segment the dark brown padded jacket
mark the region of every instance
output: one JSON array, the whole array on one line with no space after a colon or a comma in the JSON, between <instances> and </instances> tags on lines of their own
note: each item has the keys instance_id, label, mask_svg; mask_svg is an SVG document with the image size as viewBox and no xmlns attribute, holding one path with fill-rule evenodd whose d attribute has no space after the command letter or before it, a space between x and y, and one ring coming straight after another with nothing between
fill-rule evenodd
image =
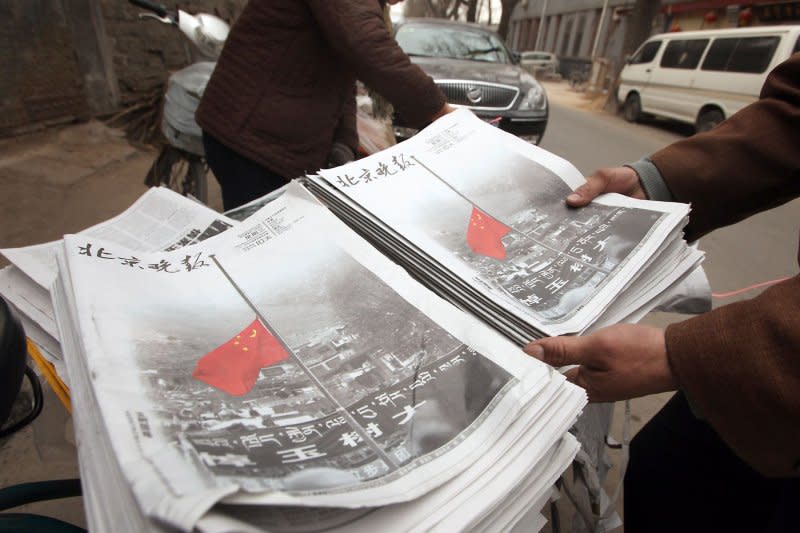
<instances>
[{"instance_id":1,"label":"dark brown padded jacket","mask_svg":"<svg viewBox=\"0 0 800 533\"><path fill-rule=\"evenodd\" d=\"M391 101L409 124L419 127L426 125L445 103L445 98L432 79L410 61L387 30L383 16L383 2L378 0L250 0L233 27L195 116L201 128L238 153L289 179L317 170L323 166L334 142L344 143L355 151L358 142L355 120L355 80L359 79Z\"/></svg>"},{"instance_id":2,"label":"dark brown padded jacket","mask_svg":"<svg viewBox=\"0 0 800 533\"><path fill-rule=\"evenodd\" d=\"M800 276L796 276L767 290L755 298L721 307L703 315L669 326L666 331L668 357L679 386L699 412L738 455L762 473L771 476L800 476ZM650 156L676 200L693 204L686 239L693 240L716 228L734 223L755 213L780 205L800 196L800 54L796 54L770 73L759 100L728 119L709 134L701 134L678 142Z\"/></svg>"}]
</instances>

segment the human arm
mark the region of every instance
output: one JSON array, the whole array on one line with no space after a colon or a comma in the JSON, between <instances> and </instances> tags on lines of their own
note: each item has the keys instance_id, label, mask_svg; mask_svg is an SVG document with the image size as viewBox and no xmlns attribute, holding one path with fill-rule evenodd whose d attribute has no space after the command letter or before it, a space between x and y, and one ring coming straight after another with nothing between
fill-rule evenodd
<instances>
[{"instance_id":1,"label":"human arm","mask_svg":"<svg viewBox=\"0 0 800 533\"><path fill-rule=\"evenodd\" d=\"M445 102L441 108L432 117L431 121L434 121L451 112L455 111L455 108L446 102Z\"/></svg>"},{"instance_id":2,"label":"human arm","mask_svg":"<svg viewBox=\"0 0 800 533\"><path fill-rule=\"evenodd\" d=\"M800 295L800 275L767 290L756 298L724 306L699 316L669 326L664 330L643 325L614 325L582 337L553 337L534 341L524 348L526 352L554 366L580 365L566 373L569 379L586 389L591 401L615 401L677 389L683 390L694 406L735 453L763 474L773 476L796 476L800 474L800 337L800 316L796 311Z\"/></svg>"},{"instance_id":3,"label":"human arm","mask_svg":"<svg viewBox=\"0 0 800 533\"><path fill-rule=\"evenodd\" d=\"M709 313L669 326L662 335L667 364L650 368L668 368L674 383L735 452L762 473L774 476L798 476L800 467L800 321L796 308L800 297L800 277L795 277L770 289L754 299L721 307ZM771 73L759 100L708 133L696 135L653 154L651 160L674 199L692 203L692 211L686 231L687 240L693 240L715 228L733 223L759 211L782 204L800 195L800 139L800 55L796 55ZM664 390L665 375L651 372L627 372L626 367L648 360L662 361L651 336L642 335L641 347L625 344L622 337L615 341L603 330L586 337L576 349L575 341L557 338L537 341L525 349L530 353L537 344L555 355L559 364L576 363L582 365L569 376L584 383L595 398L618 399ZM632 168L595 172L576 198L566 200L570 205L582 206L602 192L618 192L641 198L645 188Z\"/></svg>"},{"instance_id":4,"label":"human arm","mask_svg":"<svg viewBox=\"0 0 800 533\"><path fill-rule=\"evenodd\" d=\"M383 95L392 102L411 127L422 127L452 108L446 105L445 98L431 78L411 62L388 31L383 20L383 13L377 0L307 0L311 13L324 35L325 40L344 67L351 69L360 80Z\"/></svg>"},{"instance_id":5,"label":"human arm","mask_svg":"<svg viewBox=\"0 0 800 533\"><path fill-rule=\"evenodd\" d=\"M524 349L526 353L555 367L579 365L566 373L568 379L586 390L591 402L605 402L622 400L676 389L676 384L668 359L663 329L643 325L619 324L604 328L585 336L566 336L545 338L528 344Z\"/></svg>"},{"instance_id":6,"label":"human arm","mask_svg":"<svg viewBox=\"0 0 800 533\"><path fill-rule=\"evenodd\" d=\"M633 168L626 166L599 169L586 178L586 182L569 194L566 199L567 204L573 207L582 207L588 204L599 195L605 193L617 193L639 199L644 199L648 198L636 172Z\"/></svg>"},{"instance_id":7,"label":"human arm","mask_svg":"<svg viewBox=\"0 0 800 533\"><path fill-rule=\"evenodd\" d=\"M669 361L679 388L684 391L694 406L737 454L762 473L771 476L800 476L800 344L800 315L796 312L800 299L800 275L774 286L752 299L727 305L668 327L665 336Z\"/></svg>"}]
</instances>

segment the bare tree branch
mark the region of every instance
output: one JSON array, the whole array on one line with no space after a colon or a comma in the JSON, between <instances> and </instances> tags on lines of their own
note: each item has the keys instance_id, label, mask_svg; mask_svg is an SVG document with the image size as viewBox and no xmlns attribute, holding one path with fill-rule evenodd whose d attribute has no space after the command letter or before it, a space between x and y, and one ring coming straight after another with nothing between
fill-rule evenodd
<instances>
[{"instance_id":1,"label":"bare tree branch","mask_svg":"<svg viewBox=\"0 0 800 533\"><path fill-rule=\"evenodd\" d=\"M438 17L443 17L444 13L440 11L440 2L434 2L434 0L427 0L427 4L430 11L433 16Z\"/></svg>"},{"instance_id":2,"label":"bare tree branch","mask_svg":"<svg viewBox=\"0 0 800 533\"><path fill-rule=\"evenodd\" d=\"M467 9L466 18L467 22L472 22L472 23L476 22L477 14L478 0L467 0Z\"/></svg>"},{"instance_id":3,"label":"bare tree branch","mask_svg":"<svg viewBox=\"0 0 800 533\"><path fill-rule=\"evenodd\" d=\"M497 31L501 38L505 40L508 34L509 24L511 15L514 9L520 0L501 0L501 6L502 8L499 26Z\"/></svg>"},{"instance_id":4,"label":"bare tree branch","mask_svg":"<svg viewBox=\"0 0 800 533\"><path fill-rule=\"evenodd\" d=\"M461 7L463 0L454 0L453 4L451 7L450 13L448 14L447 18L457 20L458 18L458 12L460 7Z\"/></svg>"}]
</instances>

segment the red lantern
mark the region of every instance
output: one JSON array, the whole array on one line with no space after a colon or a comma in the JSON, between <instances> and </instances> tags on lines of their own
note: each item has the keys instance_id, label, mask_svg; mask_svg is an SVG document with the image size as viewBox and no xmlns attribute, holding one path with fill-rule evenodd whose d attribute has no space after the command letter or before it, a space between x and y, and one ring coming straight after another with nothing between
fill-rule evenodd
<instances>
[{"instance_id":1,"label":"red lantern","mask_svg":"<svg viewBox=\"0 0 800 533\"><path fill-rule=\"evenodd\" d=\"M753 16L752 12L750 8L745 8L740 11L738 15L738 20L739 26L748 26L752 23Z\"/></svg>"},{"instance_id":2,"label":"red lantern","mask_svg":"<svg viewBox=\"0 0 800 533\"><path fill-rule=\"evenodd\" d=\"M703 18L706 23L713 23L717 21L717 15L715 11L710 11L705 14Z\"/></svg>"}]
</instances>

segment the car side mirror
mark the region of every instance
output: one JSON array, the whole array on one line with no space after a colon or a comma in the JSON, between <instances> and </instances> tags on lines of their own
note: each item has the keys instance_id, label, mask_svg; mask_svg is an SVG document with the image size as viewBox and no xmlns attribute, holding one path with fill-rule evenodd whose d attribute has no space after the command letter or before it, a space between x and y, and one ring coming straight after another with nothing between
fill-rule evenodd
<instances>
[{"instance_id":1,"label":"car side mirror","mask_svg":"<svg viewBox=\"0 0 800 533\"><path fill-rule=\"evenodd\" d=\"M632 63L633 55L631 54L626 54L625 57L625 62L626 64L630 64Z\"/></svg>"},{"instance_id":2,"label":"car side mirror","mask_svg":"<svg viewBox=\"0 0 800 533\"><path fill-rule=\"evenodd\" d=\"M521 61L521 53L516 51L510 51L510 53L511 59L514 64L519 64Z\"/></svg>"}]
</instances>

